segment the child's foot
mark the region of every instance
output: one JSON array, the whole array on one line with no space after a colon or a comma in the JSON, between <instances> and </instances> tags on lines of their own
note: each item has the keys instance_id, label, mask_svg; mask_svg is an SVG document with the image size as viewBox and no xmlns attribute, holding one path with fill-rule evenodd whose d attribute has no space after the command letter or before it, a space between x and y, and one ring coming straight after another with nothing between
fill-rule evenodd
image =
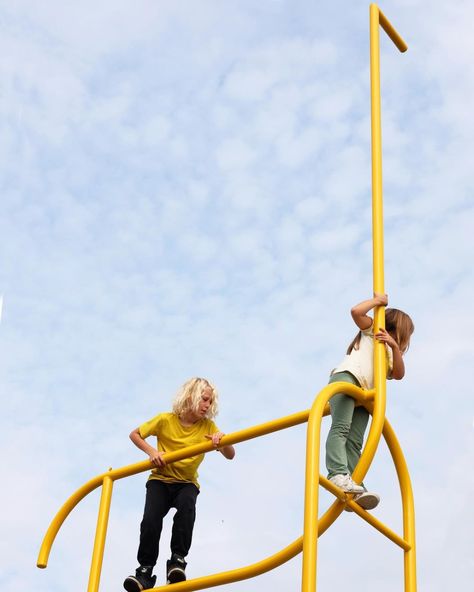
<instances>
[{"instance_id":1,"label":"child's foot","mask_svg":"<svg viewBox=\"0 0 474 592\"><path fill-rule=\"evenodd\" d=\"M368 492L369 491L365 491L360 494L354 495L353 500L365 510L371 510L375 508L380 503L380 498L377 494ZM348 506L345 507L346 511L352 512L353 510Z\"/></svg>"},{"instance_id":2,"label":"child's foot","mask_svg":"<svg viewBox=\"0 0 474 592\"><path fill-rule=\"evenodd\" d=\"M186 579L185 569L187 564L182 556L173 553L170 560L167 561L167 584L172 584L178 582L185 581Z\"/></svg>"},{"instance_id":3,"label":"child's foot","mask_svg":"<svg viewBox=\"0 0 474 592\"><path fill-rule=\"evenodd\" d=\"M359 505L366 510L370 510L374 509L380 503L380 498L377 494L366 491L364 493L360 494L354 496L353 500Z\"/></svg>"},{"instance_id":4,"label":"child's foot","mask_svg":"<svg viewBox=\"0 0 474 592\"><path fill-rule=\"evenodd\" d=\"M143 590L149 589L154 587L156 580L156 576L152 576L153 567L149 566L141 566L137 568L135 576L128 576L125 580L123 584L124 587L127 592L140 592Z\"/></svg>"},{"instance_id":5,"label":"child's foot","mask_svg":"<svg viewBox=\"0 0 474 592\"><path fill-rule=\"evenodd\" d=\"M334 476L329 479L333 484L342 489L345 493L361 494L365 491L363 487L355 483L352 478L349 474L339 474Z\"/></svg>"}]
</instances>

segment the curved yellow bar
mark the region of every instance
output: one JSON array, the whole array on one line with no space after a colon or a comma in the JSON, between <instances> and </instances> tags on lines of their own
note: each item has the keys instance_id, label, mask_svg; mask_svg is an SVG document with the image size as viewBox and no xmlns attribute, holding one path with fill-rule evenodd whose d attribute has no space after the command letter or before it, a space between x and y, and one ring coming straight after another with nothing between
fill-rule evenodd
<instances>
[{"instance_id":1,"label":"curved yellow bar","mask_svg":"<svg viewBox=\"0 0 474 592\"><path fill-rule=\"evenodd\" d=\"M150 464L146 461L107 472L90 481L76 492L68 501L72 507L83 497L103 482L105 487L102 494L88 591L92 592L98 589L113 480L126 477L150 468ZM251 565L228 571L187 581L173 586L176 591L204 589L257 576L281 565L301 552L303 545L303 537L301 537L282 550L271 556ZM410 523L410 511L406 512L404 502L404 524L405 540L362 509L323 476L319 476L319 483L341 500L336 501L318 521L317 537L321 536L331 525L341 512L345 505L350 505L354 511L391 540L407 551L414 549L414 531ZM309 411L303 412L225 436L230 441L235 442L267 433L302 423L308 419ZM387 431L386 439L395 462L403 496L410 500L413 514L413 499L407 491L411 492L408 473L401 451L394 434L386 421L383 434ZM333 383L330 390L339 391L348 386L353 389L357 399L361 400L371 411L372 391L364 391L346 383ZM329 407L320 403L323 415L328 415ZM407 552L406 563L414 563ZM188 447L187 453L192 452L193 447ZM153 590L165 590L164 586Z\"/></svg>"},{"instance_id":2,"label":"curved yellow bar","mask_svg":"<svg viewBox=\"0 0 474 592\"><path fill-rule=\"evenodd\" d=\"M324 387L316 398L310 412L308 423L306 458L304 522L303 549L302 584L302 592L313 592L316 588L317 541L318 537L318 509L319 487L320 429L324 410L330 398L336 394L343 393L353 397L359 401L367 403L372 400L373 391L367 391L352 384L341 382L334 382ZM331 508L327 514L327 519L330 525L339 515L343 509L343 504L337 503L337 505ZM364 451L363 456L369 444L369 440Z\"/></svg>"},{"instance_id":3,"label":"curved yellow bar","mask_svg":"<svg viewBox=\"0 0 474 592\"><path fill-rule=\"evenodd\" d=\"M90 480L76 491L64 504L53 519L45 535L38 555L37 564L38 568L46 568L51 548L57 534L64 521L76 505L87 495L101 485L106 477L113 481L134 475L151 469L154 465L149 461L143 461L117 469L106 472ZM248 440L306 422L310 412L307 410L242 430L225 436L222 440L222 445L233 444ZM186 448L179 451L166 454L166 462L171 463L195 455L214 450L212 443L207 442Z\"/></svg>"},{"instance_id":4,"label":"curved yellow bar","mask_svg":"<svg viewBox=\"0 0 474 592\"><path fill-rule=\"evenodd\" d=\"M404 560L404 568L405 592L416 592L417 588L416 577L416 551L414 497L411 482L407 465L401 448L396 437L395 433L387 420L385 420L383 433L393 459L399 482L402 499L403 517L403 530L404 538L409 545L409 549L405 549Z\"/></svg>"},{"instance_id":5,"label":"curved yellow bar","mask_svg":"<svg viewBox=\"0 0 474 592\"><path fill-rule=\"evenodd\" d=\"M172 589L179 592L204 589L232 583L257 576L276 568L293 558L302 550L304 537L300 537L282 550L271 556L251 565L174 584ZM409 528L404 529L405 538L401 537L359 506L324 477L320 476L318 481L344 503L335 502L318 521L318 529L317 536L320 537L331 525L341 512L345 504L350 506L357 514L407 552L414 548L414 538L409 536ZM407 490L408 471L394 433L386 420L384 427L383 434L394 459L404 502L404 510L407 504L409 494ZM372 412L370 406L371 392L363 391L362 397L367 401L368 411ZM160 586L152 589L155 592L162 592L169 590L169 586ZM328 411L327 405L324 409L325 416ZM346 382L337 384L347 386ZM404 512L404 523L407 512Z\"/></svg>"}]
</instances>

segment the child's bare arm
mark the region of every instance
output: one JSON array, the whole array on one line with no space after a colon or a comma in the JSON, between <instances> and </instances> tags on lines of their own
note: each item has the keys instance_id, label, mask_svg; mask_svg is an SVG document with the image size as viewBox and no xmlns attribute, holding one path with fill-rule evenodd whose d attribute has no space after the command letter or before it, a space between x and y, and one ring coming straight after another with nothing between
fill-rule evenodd
<instances>
[{"instance_id":1,"label":"child's bare arm","mask_svg":"<svg viewBox=\"0 0 474 592\"><path fill-rule=\"evenodd\" d=\"M222 438L225 434L221 432L216 432L211 435L206 435L206 438L211 439L213 444L216 448L216 449L220 451L226 459L231 460L235 457L235 448L231 445L227 445L220 447L219 444Z\"/></svg>"},{"instance_id":2,"label":"child's bare arm","mask_svg":"<svg viewBox=\"0 0 474 592\"><path fill-rule=\"evenodd\" d=\"M404 377L405 373L405 367L403 358L398 345L394 338L384 329L378 329L380 330L374 335L377 340L387 344L392 350L393 356L393 361L392 378L396 380L400 380Z\"/></svg>"},{"instance_id":3,"label":"child's bare arm","mask_svg":"<svg viewBox=\"0 0 474 592\"><path fill-rule=\"evenodd\" d=\"M163 453L157 450L146 442L141 436L138 428L137 428L131 432L129 436L132 441L137 447L148 455L151 462L156 466L161 467L165 466L166 462L163 457Z\"/></svg>"},{"instance_id":4,"label":"child's bare arm","mask_svg":"<svg viewBox=\"0 0 474 592\"><path fill-rule=\"evenodd\" d=\"M388 303L388 296L385 294L374 293L374 297L364 301L351 308L351 315L356 325L362 330L368 329L372 323L372 319L366 313L377 306L386 306Z\"/></svg>"}]
</instances>

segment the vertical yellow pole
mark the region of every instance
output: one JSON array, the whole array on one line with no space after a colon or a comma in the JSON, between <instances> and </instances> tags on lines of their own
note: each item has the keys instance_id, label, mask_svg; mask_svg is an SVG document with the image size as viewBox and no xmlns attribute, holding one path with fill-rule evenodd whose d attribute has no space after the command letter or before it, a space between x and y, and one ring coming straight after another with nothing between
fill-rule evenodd
<instances>
[{"instance_id":1,"label":"vertical yellow pole","mask_svg":"<svg viewBox=\"0 0 474 592\"><path fill-rule=\"evenodd\" d=\"M113 481L110 477L106 475L103 480L102 490L99 509L92 559L88 587L88 592L98 592L106 537L113 485Z\"/></svg>"},{"instance_id":2,"label":"vertical yellow pole","mask_svg":"<svg viewBox=\"0 0 474 592\"><path fill-rule=\"evenodd\" d=\"M318 532L319 472L320 440L320 428L324 408L334 387L327 385L319 394L315 400L311 409L308 421L307 434L306 457L305 490L304 519L304 527L302 563L302 592L316 592L316 576Z\"/></svg>"},{"instance_id":3,"label":"vertical yellow pole","mask_svg":"<svg viewBox=\"0 0 474 592\"><path fill-rule=\"evenodd\" d=\"M380 12L377 5L370 4L370 69L371 91L371 130L372 152L372 231L373 253L373 288L375 292L384 293L384 257L383 234L383 200L382 177L382 145L381 122L380 69L380 45L379 40ZM386 398L386 357L384 344L374 339L374 383L375 393L373 417L364 453L353 474L354 480L359 483L364 477L375 455L380 440L385 416ZM374 314L374 329L385 328L385 318L384 307L376 307Z\"/></svg>"},{"instance_id":4,"label":"vertical yellow pole","mask_svg":"<svg viewBox=\"0 0 474 592\"><path fill-rule=\"evenodd\" d=\"M373 292L384 293L384 248L383 225L383 200L381 111L380 74L379 9L375 4L370 4L370 67L371 89L371 130L372 152L372 221L373 243ZM385 386L385 346L376 340L374 356L374 384L377 393L381 393ZM374 320L375 328L385 328L385 316L383 307L377 307Z\"/></svg>"}]
</instances>

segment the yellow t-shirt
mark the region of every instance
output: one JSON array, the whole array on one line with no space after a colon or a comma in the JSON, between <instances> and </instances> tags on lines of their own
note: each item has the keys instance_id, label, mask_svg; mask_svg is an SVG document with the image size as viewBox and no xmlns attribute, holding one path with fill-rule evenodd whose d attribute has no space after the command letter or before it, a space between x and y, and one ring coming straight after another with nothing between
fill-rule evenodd
<instances>
[{"instance_id":1,"label":"yellow t-shirt","mask_svg":"<svg viewBox=\"0 0 474 592\"><path fill-rule=\"evenodd\" d=\"M205 436L220 431L211 419L203 419L188 427L182 425L177 415L173 413L162 413L139 426L139 433L143 439L153 435L157 437L157 450L164 452L173 452L188 446L199 444L207 441ZM161 468L153 469L149 478L161 480L167 482L192 482L199 488L197 469L204 458L204 453L190 458L183 459Z\"/></svg>"}]
</instances>

